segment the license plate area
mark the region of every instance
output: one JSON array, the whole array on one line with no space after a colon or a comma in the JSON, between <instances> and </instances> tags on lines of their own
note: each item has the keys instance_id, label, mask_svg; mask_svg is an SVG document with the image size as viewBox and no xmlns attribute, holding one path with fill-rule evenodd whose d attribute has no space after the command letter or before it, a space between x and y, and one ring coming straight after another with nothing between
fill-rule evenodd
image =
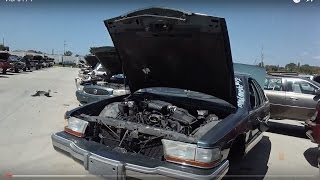
<instances>
[{"instance_id":1,"label":"license plate area","mask_svg":"<svg viewBox=\"0 0 320 180\"><path fill-rule=\"evenodd\" d=\"M94 156L89 156L88 169L91 174L103 176L108 179L114 179L112 180L119 179L123 179L124 177L124 166L123 164L119 162L115 162L101 159Z\"/></svg>"}]
</instances>

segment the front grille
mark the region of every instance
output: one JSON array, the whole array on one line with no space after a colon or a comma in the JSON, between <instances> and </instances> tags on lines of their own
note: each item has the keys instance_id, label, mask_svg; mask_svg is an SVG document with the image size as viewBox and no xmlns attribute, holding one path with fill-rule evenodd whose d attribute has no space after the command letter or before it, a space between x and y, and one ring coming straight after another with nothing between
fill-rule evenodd
<instances>
[{"instance_id":1,"label":"front grille","mask_svg":"<svg viewBox=\"0 0 320 180\"><path fill-rule=\"evenodd\" d=\"M127 152L136 153L156 159L161 160L163 160L163 148L162 143L160 138L152 140L146 143L141 143L137 138L133 138L127 137L129 138L123 138L125 139L121 142L122 137L123 137L123 132L125 131L118 131L117 135L116 135L112 133L108 130L103 128L101 133L103 138L102 143L107 146L115 150L117 152L119 148L123 149Z\"/></svg>"}]
</instances>

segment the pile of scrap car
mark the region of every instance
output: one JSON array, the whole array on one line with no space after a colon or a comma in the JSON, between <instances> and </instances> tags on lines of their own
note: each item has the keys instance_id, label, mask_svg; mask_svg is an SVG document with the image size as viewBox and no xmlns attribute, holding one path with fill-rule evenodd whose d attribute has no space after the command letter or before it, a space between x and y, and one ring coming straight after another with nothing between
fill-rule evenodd
<instances>
[{"instance_id":1,"label":"pile of scrap car","mask_svg":"<svg viewBox=\"0 0 320 180\"><path fill-rule=\"evenodd\" d=\"M0 51L0 69L2 73L2 74L6 74L9 71L13 72L18 73L21 71L27 71L27 70L31 71L34 69L39 70L37 69L48 67L52 67L55 63L53 58L50 58L46 56L40 55L26 55L22 57L20 56L15 55L11 55L8 51Z\"/></svg>"},{"instance_id":2,"label":"pile of scrap car","mask_svg":"<svg viewBox=\"0 0 320 180\"><path fill-rule=\"evenodd\" d=\"M65 152L82 162L84 167L91 173L109 178L120 178L131 177L142 178L154 176L187 179L220 179L228 172L230 162L238 161L253 148L262 137L262 133L268 129L267 123L270 116L269 109L269 101L261 87L264 81L265 72L255 66L242 66L235 71L231 55L231 51L226 23L224 18L216 17L164 8L146 8L104 21L115 47L102 47L93 49L93 55L87 56L86 60L92 67L81 69L76 80L78 100L84 105L66 112L65 117L67 124L63 131L52 134L52 142L55 149Z\"/></svg>"}]
</instances>

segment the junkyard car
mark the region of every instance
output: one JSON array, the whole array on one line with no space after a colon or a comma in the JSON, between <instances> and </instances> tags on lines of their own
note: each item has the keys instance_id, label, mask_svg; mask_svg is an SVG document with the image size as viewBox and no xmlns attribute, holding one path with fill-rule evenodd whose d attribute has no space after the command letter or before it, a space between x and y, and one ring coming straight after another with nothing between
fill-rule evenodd
<instances>
[{"instance_id":1,"label":"junkyard car","mask_svg":"<svg viewBox=\"0 0 320 180\"><path fill-rule=\"evenodd\" d=\"M311 118L315 111L316 106L317 102L313 100L314 96L318 94L320 88L320 84L307 78L297 77L299 76L281 75L278 76L274 75L272 76L267 76L265 83L264 90L270 101L271 107L271 117L276 118L283 118L300 120L304 121Z\"/></svg>"},{"instance_id":2,"label":"junkyard car","mask_svg":"<svg viewBox=\"0 0 320 180\"><path fill-rule=\"evenodd\" d=\"M98 63L95 68L91 71L87 73L86 71L82 72L80 71L77 78L75 78L75 81L77 89L79 90L83 89L83 86L86 85L94 85L98 83L96 82L103 81L104 77L105 77L106 71L104 67L103 67L101 63Z\"/></svg>"},{"instance_id":3,"label":"junkyard car","mask_svg":"<svg viewBox=\"0 0 320 180\"><path fill-rule=\"evenodd\" d=\"M99 76L102 78L102 81L92 81L91 85L87 80L85 85L83 88L76 91L76 96L79 102L82 104L90 103L96 101L121 95L128 94L130 91L125 87L124 82L125 84L125 79L122 73L121 63L117 54L114 47L97 47L93 48L90 48L99 61L105 72L103 76Z\"/></svg>"},{"instance_id":4,"label":"junkyard car","mask_svg":"<svg viewBox=\"0 0 320 180\"><path fill-rule=\"evenodd\" d=\"M12 65L11 70L17 73L21 70L25 69L26 68L26 64L24 62L20 61L20 58L18 56L10 55L8 59L9 63Z\"/></svg>"},{"instance_id":5,"label":"junkyard car","mask_svg":"<svg viewBox=\"0 0 320 180\"><path fill-rule=\"evenodd\" d=\"M149 8L104 21L107 27L121 60L131 93L130 95L125 95L99 101L69 111L65 114L65 118L68 123L64 131L52 134L52 142L54 147L66 152L83 162L84 166L90 173L120 178L127 176L141 177L155 175L186 179L219 179L228 171L229 160L241 157L251 149L261 138L269 116L269 105L268 100L258 83L248 75L234 75L228 33L225 20L221 18L160 8Z\"/></svg>"},{"instance_id":6,"label":"junkyard car","mask_svg":"<svg viewBox=\"0 0 320 180\"><path fill-rule=\"evenodd\" d=\"M36 62L32 61L33 57L32 55L26 55L20 60L26 64L25 70L24 68L23 71L30 70L28 71L32 71L33 68L35 68L35 63Z\"/></svg>"},{"instance_id":7,"label":"junkyard car","mask_svg":"<svg viewBox=\"0 0 320 180\"><path fill-rule=\"evenodd\" d=\"M78 101L82 104L85 104L105 99L115 97L113 96L118 96L126 94L129 94L130 90L125 87L124 82L125 80L122 74L117 74L119 75L115 75L108 79L103 80L105 81L94 83L96 84L91 84L85 85L82 89L78 89L76 92L76 96Z\"/></svg>"},{"instance_id":8,"label":"junkyard car","mask_svg":"<svg viewBox=\"0 0 320 180\"><path fill-rule=\"evenodd\" d=\"M8 59L10 55L8 52L4 51L0 51L0 69L1 69L3 74L6 74L7 70L12 68L13 66L9 61Z\"/></svg>"},{"instance_id":9,"label":"junkyard car","mask_svg":"<svg viewBox=\"0 0 320 180\"><path fill-rule=\"evenodd\" d=\"M96 66L99 62L99 61L96 56L89 54L91 55L86 55L84 58L86 62L86 63L82 61L81 64L78 65L83 66L79 71L79 78L84 78L82 77L88 76L88 73L92 72L92 71ZM84 65L81 65L82 64Z\"/></svg>"},{"instance_id":10,"label":"junkyard car","mask_svg":"<svg viewBox=\"0 0 320 180\"><path fill-rule=\"evenodd\" d=\"M43 60L43 56L39 55L35 55L34 57L33 55L33 60L32 61L34 62L36 70L41 69L43 66L43 62L42 64Z\"/></svg>"},{"instance_id":11,"label":"junkyard car","mask_svg":"<svg viewBox=\"0 0 320 180\"><path fill-rule=\"evenodd\" d=\"M51 67L55 64L54 59L55 58L48 58L47 63L48 63L48 67Z\"/></svg>"}]
</instances>

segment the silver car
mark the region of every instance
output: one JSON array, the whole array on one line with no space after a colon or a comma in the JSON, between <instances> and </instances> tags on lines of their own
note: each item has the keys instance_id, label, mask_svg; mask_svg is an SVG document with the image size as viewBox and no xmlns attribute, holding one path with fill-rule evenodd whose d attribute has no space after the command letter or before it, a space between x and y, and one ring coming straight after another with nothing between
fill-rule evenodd
<instances>
[{"instance_id":1,"label":"silver car","mask_svg":"<svg viewBox=\"0 0 320 180\"><path fill-rule=\"evenodd\" d=\"M265 81L264 88L266 94L270 101L271 107L271 118L283 118L301 120L306 120L311 118L315 111L316 106L317 102L313 100L314 96L320 93L320 84L307 78L304 78L296 76L267 76Z\"/></svg>"}]
</instances>

